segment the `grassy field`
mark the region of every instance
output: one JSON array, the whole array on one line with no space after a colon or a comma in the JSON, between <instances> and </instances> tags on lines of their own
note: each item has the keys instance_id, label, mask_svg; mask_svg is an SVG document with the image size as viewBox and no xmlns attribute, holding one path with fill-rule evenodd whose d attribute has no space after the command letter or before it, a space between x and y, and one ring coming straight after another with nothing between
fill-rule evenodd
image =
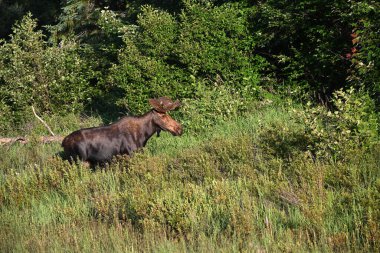
<instances>
[{"instance_id":1,"label":"grassy field","mask_svg":"<svg viewBox=\"0 0 380 253\"><path fill-rule=\"evenodd\" d=\"M173 137L166 133L149 141L146 149L129 159L120 157L115 159L110 166L93 171L80 165L71 165L57 157L61 149L59 144L42 144L33 143L0 147L0 252L241 252L320 252L331 251L374 252L380 250L380 147L375 145L370 149L357 149L348 151L344 159L317 159L307 150L307 141L303 134L305 126L299 122L291 109L280 106L268 105L252 109L250 114L216 124L202 133L193 134L188 132L180 137ZM64 119L49 119L49 123L56 132L66 134L79 127L100 124L100 118L90 118L80 121L78 117L71 116ZM27 130L36 135L43 133L44 128L36 123Z\"/></svg>"}]
</instances>

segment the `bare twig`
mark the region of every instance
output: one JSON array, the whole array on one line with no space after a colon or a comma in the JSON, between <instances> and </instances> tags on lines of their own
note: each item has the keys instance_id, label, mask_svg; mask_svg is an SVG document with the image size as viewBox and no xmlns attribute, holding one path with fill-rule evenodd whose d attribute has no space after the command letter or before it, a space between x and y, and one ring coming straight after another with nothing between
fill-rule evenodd
<instances>
[{"instance_id":1,"label":"bare twig","mask_svg":"<svg viewBox=\"0 0 380 253\"><path fill-rule=\"evenodd\" d=\"M32 108L33 112L37 119L41 121L48 130L52 136L55 136L54 132L53 132L44 120L36 114L34 107L32 105Z\"/></svg>"}]
</instances>

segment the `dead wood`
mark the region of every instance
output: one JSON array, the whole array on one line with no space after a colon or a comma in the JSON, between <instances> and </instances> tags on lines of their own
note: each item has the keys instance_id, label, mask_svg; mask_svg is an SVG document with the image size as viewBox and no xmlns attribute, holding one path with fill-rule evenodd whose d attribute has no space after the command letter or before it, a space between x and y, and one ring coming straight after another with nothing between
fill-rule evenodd
<instances>
[{"instance_id":1,"label":"dead wood","mask_svg":"<svg viewBox=\"0 0 380 253\"><path fill-rule=\"evenodd\" d=\"M51 135L52 136L42 136L34 138L30 138L22 136L12 137L3 137L5 138L0 137L0 145L4 145L8 144L11 145L15 143L19 143L24 144L31 142L33 140L43 144L54 142L58 142L62 141L64 137L62 136L56 136L49 126L48 125L42 118L38 116L33 106L32 105L32 109L33 113L38 120L45 126Z\"/></svg>"},{"instance_id":2,"label":"dead wood","mask_svg":"<svg viewBox=\"0 0 380 253\"><path fill-rule=\"evenodd\" d=\"M62 141L64 137L62 136L41 136L36 138L36 139L20 136L16 137L2 138L0 138L0 145L11 144L18 143L25 144L30 142L33 140L35 140L40 143L44 144L54 142L58 142Z\"/></svg>"},{"instance_id":3,"label":"dead wood","mask_svg":"<svg viewBox=\"0 0 380 253\"><path fill-rule=\"evenodd\" d=\"M49 133L53 136L55 136L54 132L53 132L46 122L40 117L36 114L34 107L35 106L32 106L32 110L36 118L48 129Z\"/></svg>"}]
</instances>

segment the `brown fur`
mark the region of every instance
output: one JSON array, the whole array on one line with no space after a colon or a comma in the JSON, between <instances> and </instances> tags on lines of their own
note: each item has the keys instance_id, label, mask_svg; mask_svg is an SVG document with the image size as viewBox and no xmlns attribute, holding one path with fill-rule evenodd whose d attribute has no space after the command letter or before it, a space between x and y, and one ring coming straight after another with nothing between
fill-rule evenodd
<instances>
[{"instance_id":1,"label":"brown fur","mask_svg":"<svg viewBox=\"0 0 380 253\"><path fill-rule=\"evenodd\" d=\"M170 102L171 100L161 98L156 100L150 101L154 109L139 117L125 117L114 123L108 126L97 127L78 130L65 137L62 143L66 157L70 159L79 159L88 162L92 165L99 163L108 162L116 155L130 155L136 150L145 146L148 140L154 133L158 134L161 130L168 131L174 135L177 136L182 134L182 126L167 114L164 108L174 109L179 106L179 102ZM159 112L155 107L161 106Z\"/></svg>"}]
</instances>

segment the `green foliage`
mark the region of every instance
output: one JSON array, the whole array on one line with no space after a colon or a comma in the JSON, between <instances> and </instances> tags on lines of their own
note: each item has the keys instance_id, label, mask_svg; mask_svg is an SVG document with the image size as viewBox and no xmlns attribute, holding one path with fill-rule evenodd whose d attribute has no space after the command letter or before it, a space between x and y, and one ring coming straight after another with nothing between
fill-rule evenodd
<instances>
[{"instance_id":1,"label":"green foliage","mask_svg":"<svg viewBox=\"0 0 380 253\"><path fill-rule=\"evenodd\" d=\"M116 13L110 10L106 9L100 11L100 15L98 20L97 21L97 25L99 25L102 30L107 34L117 34L121 33L124 26L123 22L121 21Z\"/></svg>"},{"instance_id":2,"label":"green foliage","mask_svg":"<svg viewBox=\"0 0 380 253\"><path fill-rule=\"evenodd\" d=\"M66 0L62 5L62 9L60 15L57 16L57 22L51 25L47 26L48 29L51 34L51 40L55 41L75 37L79 40L88 40L97 33L97 29L95 25L97 19L99 15L99 10L100 9L96 8L95 1L81 0Z\"/></svg>"},{"instance_id":3,"label":"green foliage","mask_svg":"<svg viewBox=\"0 0 380 253\"><path fill-rule=\"evenodd\" d=\"M355 16L357 21L352 24L353 28L352 35L352 46L358 50L358 52L352 56L352 68L348 80L359 87L365 86L372 96L376 98L380 93L380 69L379 64L380 50L379 48L380 38L379 34L380 30L379 26L380 20L380 4L375 1L355 1L352 5L352 15Z\"/></svg>"},{"instance_id":4,"label":"green foliage","mask_svg":"<svg viewBox=\"0 0 380 253\"><path fill-rule=\"evenodd\" d=\"M137 24L142 31L138 36L138 41L141 47L146 49L144 53L148 56L163 59L161 60L166 60L171 57L172 53L175 49L175 40L177 39L178 25L175 19L172 15L167 12L162 11L155 9L150 6L143 6L141 12L138 16Z\"/></svg>"},{"instance_id":5,"label":"green foliage","mask_svg":"<svg viewBox=\"0 0 380 253\"><path fill-rule=\"evenodd\" d=\"M250 20L251 28L254 32L254 37L260 38L257 51L264 56L278 68L275 72L278 79L282 80L285 87L280 86L276 88L288 95L297 97L305 95L305 91L309 91L314 97L319 96L320 100L326 101L332 93L342 87L347 88L351 85L345 79L354 79L357 85L361 86L365 83L366 90L374 97L373 90L377 90L379 73L377 64L379 38L378 34L379 12L379 4L375 1L370 0L358 1L316 1L304 0L295 2L283 1L260 1L253 6ZM352 35L358 37L353 41ZM351 55L356 49L356 54Z\"/></svg>"},{"instance_id":6,"label":"green foliage","mask_svg":"<svg viewBox=\"0 0 380 253\"><path fill-rule=\"evenodd\" d=\"M220 7L207 4L188 2L178 18L167 12L144 5L137 19L137 25L127 25L119 28L117 32L122 33L124 45L118 54L118 63L113 65L109 77L109 81L116 88L121 88L125 95L118 103L123 104L133 111L142 111L141 106L148 97L163 95L181 98L193 98L197 91L193 83L200 81L211 88L215 82L224 84L235 89L240 92L244 91L247 98L256 97L259 93L259 88L261 80L260 70L268 65L261 57L252 54L255 44L251 39L246 28L247 13L239 9L240 5L233 4ZM114 23L116 18L110 18L108 23ZM108 12L103 15L113 16Z\"/></svg>"},{"instance_id":7,"label":"green foliage","mask_svg":"<svg viewBox=\"0 0 380 253\"><path fill-rule=\"evenodd\" d=\"M177 48L179 60L186 65L190 73L203 77L215 79L220 78L229 86L237 88L245 88L243 87L257 88L260 82L260 71L266 67L266 63L262 58L257 55L253 54L256 42L250 35L247 26L247 12L242 4L227 4L219 6L214 6L208 2L201 4L196 1L186 1L184 9L180 16L181 22L180 27L179 42Z\"/></svg>"},{"instance_id":8,"label":"green foliage","mask_svg":"<svg viewBox=\"0 0 380 253\"><path fill-rule=\"evenodd\" d=\"M379 142L379 124L375 110L375 106L373 100L364 91L357 92L352 88L347 91L340 90L335 92L333 96L332 102L335 108L334 112L321 106L313 107L309 104L305 111L301 111L299 114L301 121L304 121L306 126L305 133L306 138L309 138L309 150L318 157L333 157L340 160L346 156L345 152L349 152L356 149L357 147L368 148Z\"/></svg>"},{"instance_id":9,"label":"green foliage","mask_svg":"<svg viewBox=\"0 0 380 253\"><path fill-rule=\"evenodd\" d=\"M44 112L54 113L65 112L77 112L83 109L84 104L91 98L93 90L89 83L89 79L92 78L93 74L88 63L79 55L80 48L74 41L67 41L58 46L50 46L44 41L44 37L41 31L36 31L36 22L30 15L26 15L23 20L14 26L13 33L9 42L3 42L0 47L0 80L2 87L0 94L1 108L3 108L1 117L4 122L9 122L18 123L24 120L25 115L30 115L30 106L34 105L40 110Z\"/></svg>"},{"instance_id":10,"label":"green foliage","mask_svg":"<svg viewBox=\"0 0 380 253\"><path fill-rule=\"evenodd\" d=\"M197 83L196 99L187 99L183 100L183 105L180 111L181 122L186 130L194 134L208 131L214 125L224 121L236 118L243 114L247 111L247 108L252 102L234 89L226 87L222 85L216 85L213 87L208 87L201 83Z\"/></svg>"},{"instance_id":11,"label":"green foliage","mask_svg":"<svg viewBox=\"0 0 380 253\"><path fill-rule=\"evenodd\" d=\"M296 2L267 0L258 2L240 1L152 1L148 0L124 1L96 1L72 0L63 2L61 13L56 13L57 2L34 4L27 0L14 2L2 1L5 22L13 19L12 14L18 16L30 8L43 24L50 19L47 29L51 34L47 36L35 31L37 20L24 32L25 42L30 41L30 52L17 51L20 41L14 33L9 41L2 42L2 65L8 68L14 58L30 57L24 65L40 66L39 70L26 66L18 66L25 80L11 81L25 92L17 92L19 99L28 105L32 93L42 93L42 111L46 111L49 100L57 100L67 108L70 103L62 92L77 94L70 106L76 111L80 110L84 101L88 101L86 109L100 111L127 109L135 114L146 110L146 98L164 95L178 98L197 99L197 87L194 83L200 82L211 89L217 83L242 94L247 99L257 98L263 90L276 91L283 95L299 99L312 96L320 101L328 101L333 92L341 87L363 87L373 99L379 94L378 45L379 4L374 0L351 1L316 1L304 0ZM9 94L1 98L1 109L5 116L2 125L10 125L9 117L20 118L25 105L11 105ZM38 75L38 83L56 83L61 88L37 88L30 91L27 78ZM1 77L0 83L10 82L13 70ZM62 87L60 76L70 79L66 89ZM28 68L38 74L29 74L22 68ZM55 6L48 11L44 11L51 4ZM68 111L64 109L51 109L51 111ZM56 73L62 68L64 73ZM55 66L50 69L44 66Z\"/></svg>"},{"instance_id":12,"label":"green foliage","mask_svg":"<svg viewBox=\"0 0 380 253\"><path fill-rule=\"evenodd\" d=\"M170 52L171 46L170 42L174 41L174 37L176 29L176 23L171 15L163 11L158 11L146 6L143 11L138 20L139 26L130 25L123 28L124 36L123 34L124 47L119 51L118 58L119 63L113 65L110 72L109 79L115 88L120 88L123 92L123 97L117 103L123 105L132 111L137 112L142 112L146 107L146 102L148 98L165 95L172 97L182 97L189 93L186 87L188 77L182 69L174 65L169 64L165 61ZM157 27L162 24L162 28Z\"/></svg>"}]
</instances>

